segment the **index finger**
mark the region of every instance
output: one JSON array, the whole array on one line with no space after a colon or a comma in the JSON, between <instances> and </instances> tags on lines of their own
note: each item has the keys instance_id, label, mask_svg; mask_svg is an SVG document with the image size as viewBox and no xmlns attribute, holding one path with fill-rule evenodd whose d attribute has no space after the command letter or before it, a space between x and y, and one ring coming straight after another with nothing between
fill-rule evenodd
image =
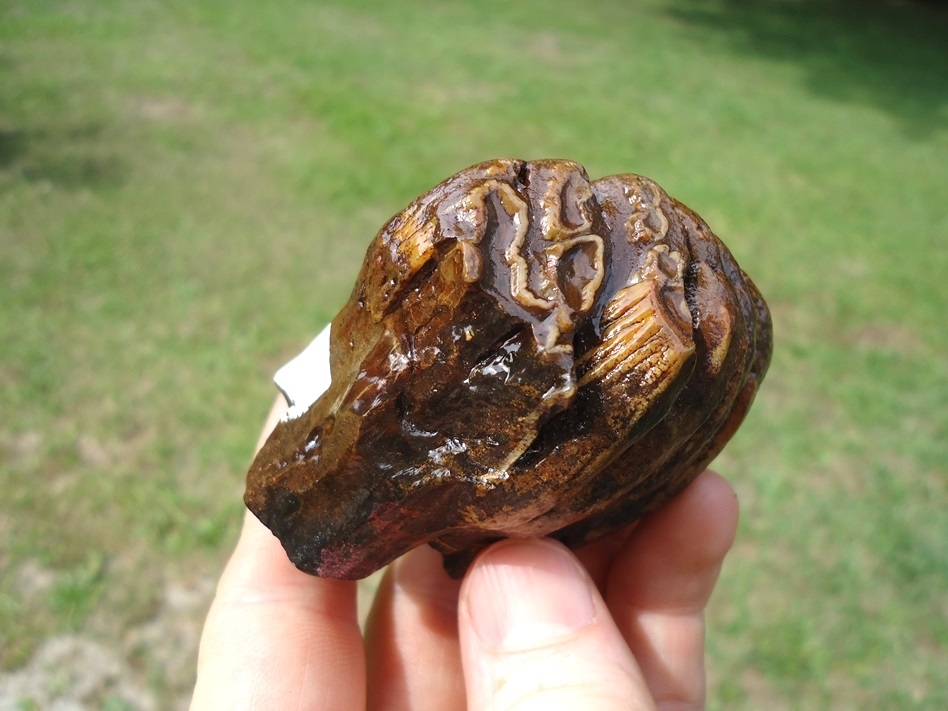
<instances>
[{"instance_id":1,"label":"index finger","mask_svg":"<svg viewBox=\"0 0 948 711\"><path fill-rule=\"evenodd\" d=\"M198 664L198 678L191 706L192 711L203 709L298 708L321 710L365 707L365 677L363 645L356 612L356 583L316 578L297 570L288 559L278 540L248 511L236 549L224 570L202 634ZM276 406L268 423L270 429L280 414Z\"/></svg>"}]
</instances>

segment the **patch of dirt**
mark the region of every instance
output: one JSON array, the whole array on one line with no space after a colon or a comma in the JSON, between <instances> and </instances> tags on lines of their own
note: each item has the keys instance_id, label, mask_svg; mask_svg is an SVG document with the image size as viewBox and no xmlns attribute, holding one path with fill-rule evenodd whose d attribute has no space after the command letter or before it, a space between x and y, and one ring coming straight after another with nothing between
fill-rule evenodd
<instances>
[{"instance_id":1,"label":"patch of dirt","mask_svg":"<svg viewBox=\"0 0 948 711\"><path fill-rule=\"evenodd\" d=\"M886 350L909 355L923 353L925 349L925 344L922 338L906 325L882 322L873 324L865 324L849 330L845 335L846 343L854 347L858 350Z\"/></svg>"},{"instance_id":2,"label":"patch of dirt","mask_svg":"<svg viewBox=\"0 0 948 711\"><path fill-rule=\"evenodd\" d=\"M527 42L527 53L537 58L546 63L556 62L562 60L566 54L563 49L561 36L554 32L548 31L535 33Z\"/></svg>"},{"instance_id":3,"label":"patch of dirt","mask_svg":"<svg viewBox=\"0 0 948 711\"><path fill-rule=\"evenodd\" d=\"M127 665L120 656L100 643L77 636L68 635L50 638L37 650L27 665L13 673L0 676L0 711L11 711L24 708L37 708L52 711L82 711L100 708L106 703L118 701L137 711L150 711L157 708L155 699L141 684L134 681Z\"/></svg>"},{"instance_id":4,"label":"patch of dirt","mask_svg":"<svg viewBox=\"0 0 948 711\"><path fill-rule=\"evenodd\" d=\"M18 432L0 430L0 452L8 463L27 464L34 463L40 460L44 451L42 434L34 431Z\"/></svg>"},{"instance_id":5,"label":"patch of dirt","mask_svg":"<svg viewBox=\"0 0 948 711\"><path fill-rule=\"evenodd\" d=\"M205 616L214 594L216 578L204 576L196 580L165 579L151 616L126 630L109 629L107 625L90 624L80 633L55 636L43 641L25 665L11 672L0 672L0 711L17 711L36 708L45 711L94 711L111 705L131 711L188 710L194 682L198 646ZM33 561L27 561L21 568L18 581L22 589L38 594L49 589L54 582L55 573ZM370 603L384 570L359 584L360 622L364 625ZM108 610L98 610L96 615L108 614Z\"/></svg>"},{"instance_id":6,"label":"patch of dirt","mask_svg":"<svg viewBox=\"0 0 948 711\"><path fill-rule=\"evenodd\" d=\"M195 113L195 108L185 100L178 98L147 98L143 97L136 100L133 105L134 114L145 121L164 123L183 123L192 119Z\"/></svg>"},{"instance_id":7,"label":"patch of dirt","mask_svg":"<svg viewBox=\"0 0 948 711\"><path fill-rule=\"evenodd\" d=\"M19 568L17 576L17 586L23 597L38 597L48 594L54 587L56 580L56 572L44 566L37 560L31 559L25 561Z\"/></svg>"},{"instance_id":8,"label":"patch of dirt","mask_svg":"<svg viewBox=\"0 0 948 711\"><path fill-rule=\"evenodd\" d=\"M124 642L126 655L130 658L141 661L141 666L152 674L160 674L165 685L180 696L180 708L186 709L190 700L190 693L194 683L198 645L206 611L213 596L216 583L209 578L192 585L186 585L176 581L166 585L160 606L154 617L129 631Z\"/></svg>"},{"instance_id":9,"label":"patch of dirt","mask_svg":"<svg viewBox=\"0 0 948 711\"><path fill-rule=\"evenodd\" d=\"M120 640L98 638L89 633L62 635L49 638L40 645L26 665L14 671L0 674L0 711L13 711L25 708L34 708L52 711L92 711L110 704L136 711L153 711L159 709L186 710L189 706L196 665L197 648L206 611L214 592L215 581L208 577L192 584L170 581L166 583L153 617L127 630ZM36 566L26 566L24 574L33 586L44 586L47 571Z\"/></svg>"}]
</instances>

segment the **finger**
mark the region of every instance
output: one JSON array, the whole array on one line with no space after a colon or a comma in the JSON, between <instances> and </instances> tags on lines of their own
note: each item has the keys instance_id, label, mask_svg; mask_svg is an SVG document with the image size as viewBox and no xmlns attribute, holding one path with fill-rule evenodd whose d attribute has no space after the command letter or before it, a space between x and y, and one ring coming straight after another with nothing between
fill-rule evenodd
<instances>
[{"instance_id":1,"label":"finger","mask_svg":"<svg viewBox=\"0 0 948 711\"><path fill-rule=\"evenodd\" d=\"M374 711L394 711L402 709L459 709L464 707L464 688L458 644L457 610L460 581L452 580L444 571L441 555L428 546L422 546L401 557L386 572L377 594L367 623L366 642L368 665L368 708Z\"/></svg>"},{"instance_id":2,"label":"finger","mask_svg":"<svg viewBox=\"0 0 948 711\"><path fill-rule=\"evenodd\" d=\"M226 568L207 619L200 645L197 682L191 709L307 708L315 711L344 708L362 708L364 701L364 657L356 611L354 582L310 578L292 566L276 539L248 512L239 544Z\"/></svg>"},{"instance_id":3,"label":"finger","mask_svg":"<svg viewBox=\"0 0 948 711\"><path fill-rule=\"evenodd\" d=\"M462 586L459 611L459 629L469 711L535 710L556 708L604 711L654 708L641 674L593 582L577 559L561 544L544 539L507 540L490 547L476 559Z\"/></svg>"},{"instance_id":4,"label":"finger","mask_svg":"<svg viewBox=\"0 0 948 711\"><path fill-rule=\"evenodd\" d=\"M278 395L275 400L268 414L256 446L255 451L259 452L268 437L276 426L282 416L287 409L287 405L286 401L282 395Z\"/></svg>"},{"instance_id":5,"label":"finger","mask_svg":"<svg viewBox=\"0 0 948 711\"><path fill-rule=\"evenodd\" d=\"M291 564L277 539L248 511L236 549L226 567L207 618L200 645L197 680L191 709L307 708L316 711L341 708L362 708L364 701L364 657L357 619L355 583L320 579L303 574ZM279 397L261 434L261 445L287 406Z\"/></svg>"},{"instance_id":6,"label":"finger","mask_svg":"<svg viewBox=\"0 0 948 711\"><path fill-rule=\"evenodd\" d=\"M717 474L705 472L683 492L658 511L642 521L614 562L607 585L606 599L616 622L639 663L658 708L704 709L705 691L704 654L704 609L716 583L724 557L733 543L738 519L737 497L729 484Z\"/></svg>"},{"instance_id":7,"label":"finger","mask_svg":"<svg viewBox=\"0 0 948 711\"><path fill-rule=\"evenodd\" d=\"M574 553L589 573L596 584L601 594L605 593L607 579L615 557L621 551L632 532L637 526L639 522L635 522L619 530L598 539L574 551Z\"/></svg>"}]
</instances>

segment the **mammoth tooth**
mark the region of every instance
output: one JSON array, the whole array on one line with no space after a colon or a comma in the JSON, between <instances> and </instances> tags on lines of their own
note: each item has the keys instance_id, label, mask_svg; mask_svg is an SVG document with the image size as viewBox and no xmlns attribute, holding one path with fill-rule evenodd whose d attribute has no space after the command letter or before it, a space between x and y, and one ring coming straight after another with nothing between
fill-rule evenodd
<instances>
[{"instance_id":1,"label":"mammoth tooth","mask_svg":"<svg viewBox=\"0 0 948 711\"><path fill-rule=\"evenodd\" d=\"M698 216L646 178L628 173L590 182L583 167L570 161L501 159L474 165L431 189L390 220L371 243L351 298L313 347L283 370L277 381L314 383L308 392L284 388L291 407L258 454L248 473L245 501L250 510L278 536L293 563L306 572L337 578L365 577L417 545L428 542L443 553L449 573L459 576L479 549L500 537L550 535L576 547L617 529L652 510L685 487L720 450L739 426L767 369L773 344L767 304L724 246Z\"/></svg>"}]
</instances>

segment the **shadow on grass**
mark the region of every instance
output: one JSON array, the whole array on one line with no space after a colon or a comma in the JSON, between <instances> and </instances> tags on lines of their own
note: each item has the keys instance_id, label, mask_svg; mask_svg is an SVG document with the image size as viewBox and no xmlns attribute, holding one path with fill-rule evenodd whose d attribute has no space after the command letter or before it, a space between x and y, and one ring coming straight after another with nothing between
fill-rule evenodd
<instances>
[{"instance_id":1,"label":"shadow on grass","mask_svg":"<svg viewBox=\"0 0 948 711\"><path fill-rule=\"evenodd\" d=\"M0 169L6 169L12 167L25 150L25 134L21 131L0 129Z\"/></svg>"},{"instance_id":2,"label":"shadow on grass","mask_svg":"<svg viewBox=\"0 0 948 711\"><path fill-rule=\"evenodd\" d=\"M110 150L101 125L89 124L58 131L7 129L0 128L0 170L17 174L32 182L48 181L54 185L69 189L118 186L125 180L126 170L120 161Z\"/></svg>"},{"instance_id":3,"label":"shadow on grass","mask_svg":"<svg viewBox=\"0 0 948 711\"><path fill-rule=\"evenodd\" d=\"M717 42L734 51L796 64L804 74L805 85L815 94L841 101L866 103L896 118L910 137L923 139L948 125L948 2L927 3L889 0L772 0L768 2L748 2L744 0L672 0L670 16L701 31L712 45Z\"/></svg>"}]
</instances>

